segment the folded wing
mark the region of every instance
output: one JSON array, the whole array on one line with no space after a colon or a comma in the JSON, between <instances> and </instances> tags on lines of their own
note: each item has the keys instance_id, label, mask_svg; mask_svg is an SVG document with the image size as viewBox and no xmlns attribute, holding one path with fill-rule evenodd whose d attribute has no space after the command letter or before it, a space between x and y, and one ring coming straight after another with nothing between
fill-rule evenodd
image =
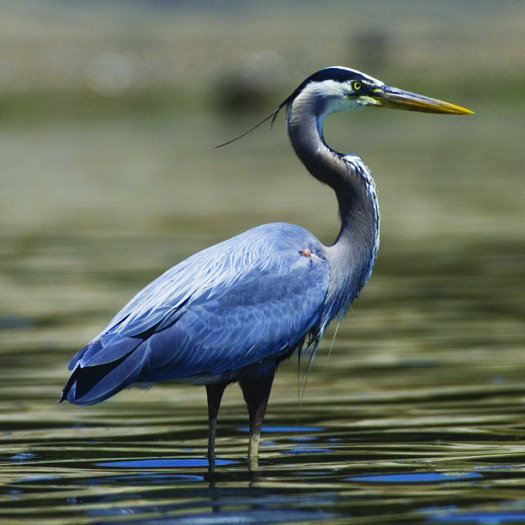
<instances>
[{"instance_id":1,"label":"folded wing","mask_svg":"<svg viewBox=\"0 0 525 525\"><path fill-rule=\"evenodd\" d=\"M295 346L305 335L318 327L328 287L329 273L328 263L323 256L323 246L308 232L294 225L272 224L259 227L198 253L171 269L145 288L116 316L105 330L75 356L70 365L73 372L63 392L63 398L77 404L92 404L100 402L136 382L155 382L188 378L204 374L217 375L238 370Z\"/></svg>"}]
</instances>

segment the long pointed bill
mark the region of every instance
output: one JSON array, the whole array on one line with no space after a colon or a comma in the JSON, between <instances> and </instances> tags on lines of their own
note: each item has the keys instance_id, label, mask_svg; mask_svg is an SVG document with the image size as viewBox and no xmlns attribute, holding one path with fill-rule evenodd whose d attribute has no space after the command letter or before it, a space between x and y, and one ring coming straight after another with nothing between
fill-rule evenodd
<instances>
[{"instance_id":1,"label":"long pointed bill","mask_svg":"<svg viewBox=\"0 0 525 525\"><path fill-rule=\"evenodd\" d=\"M465 114L472 114L473 112L465 108L449 103L435 99L412 93L388 86L383 86L382 88L378 88L372 96L376 102L378 106L397 109L430 113L438 113L462 115Z\"/></svg>"}]
</instances>

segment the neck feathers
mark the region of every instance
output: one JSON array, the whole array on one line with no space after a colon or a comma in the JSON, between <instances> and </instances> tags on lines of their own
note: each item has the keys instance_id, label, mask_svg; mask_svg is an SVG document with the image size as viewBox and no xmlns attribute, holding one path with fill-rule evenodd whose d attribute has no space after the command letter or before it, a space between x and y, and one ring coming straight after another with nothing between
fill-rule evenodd
<instances>
[{"instance_id":1,"label":"neck feathers","mask_svg":"<svg viewBox=\"0 0 525 525\"><path fill-rule=\"evenodd\" d=\"M323 120L329 113L322 104L322 99L304 91L289 104L287 117L288 131L292 145L297 155L311 174L317 179L333 188L338 199L341 228L335 243L325 251L330 264L330 285L328 293L329 321L337 314L344 315L350 304L366 282L372 270L379 243L379 211L375 185L369 170L360 158L352 155L343 155L331 149L325 142L323 136Z\"/></svg>"}]
</instances>

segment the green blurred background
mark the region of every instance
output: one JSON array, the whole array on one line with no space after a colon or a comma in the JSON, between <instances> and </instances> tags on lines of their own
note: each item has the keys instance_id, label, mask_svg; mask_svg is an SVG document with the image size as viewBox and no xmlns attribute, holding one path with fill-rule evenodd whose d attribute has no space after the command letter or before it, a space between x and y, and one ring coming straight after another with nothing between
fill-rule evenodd
<instances>
[{"instance_id":1,"label":"green blurred background","mask_svg":"<svg viewBox=\"0 0 525 525\"><path fill-rule=\"evenodd\" d=\"M458 348L473 340L514 334L513 346L523 343L525 234L524 132L525 128L525 3L508 0L304 2L2 1L0 28L0 315L3 358L14 366L32 366L46 354L54 389L66 375L65 365L70 355L92 338L136 291L167 268L196 251L266 221L290 221L305 227L329 244L338 230L336 203L331 191L308 176L289 147L283 117L223 149L213 147L242 133L273 110L308 74L332 64L358 68L392 85L468 107L476 113L466 118L373 110L330 117L326 129L326 141L337 150L361 155L376 177L382 213L382 244L375 272L353 314L352 334L373 340L375 348L406 352L411 346L394 338L391 327L402 326L415 337L417 352L425 351L425 334L454 334ZM501 316L494 316L494 294L500 294ZM419 314L431 309L433 328ZM460 339L467 330L470 340Z\"/></svg>"}]
</instances>

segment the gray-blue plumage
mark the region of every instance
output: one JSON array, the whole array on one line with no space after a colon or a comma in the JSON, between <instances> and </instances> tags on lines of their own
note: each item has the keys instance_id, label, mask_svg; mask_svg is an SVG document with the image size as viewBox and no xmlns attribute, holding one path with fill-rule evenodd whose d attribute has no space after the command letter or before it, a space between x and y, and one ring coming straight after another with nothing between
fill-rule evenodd
<instances>
[{"instance_id":1,"label":"gray-blue plumage","mask_svg":"<svg viewBox=\"0 0 525 525\"><path fill-rule=\"evenodd\" d=\"M270 224L258 227L196 254L175 266L145 288L113 319L107 328L75 356L69 366L72 371L61 397L81 406L100 402L133 384L177 380L206 384L210 435L207 455L213 459L217 416L224 388L231 382L238 381L247 404L250 421L249 458L256 458L261 427L277 366L294 352L309 344L313 352L332 319L343 316L371 274L379 244L379 209L374 182L368 169L359 157L336 152L327 145L323 136L324 119L332 113L371 106L397 108L436 113L466 114L471 112L457 106L393 88L365 74L345 68L330 67L311 75L268 117L273 121L280 110L286 106L288 134L295 153L313 176L333 189L338 200L341 228L334 245L325 247L305 229L289 224Z\"/></svg>"},{"instance_id":2,"label":"gray-blue plumage","mask_svg":"<svg viewBox=\"0 0 525 525\"><path fill-rule=\"evenodd\" d=\"M143 290L114 318L103 332L73 358L69 370L115 364L114 368L93 388L83 390L76 385L68 391L67 399L77 404L86 405L100 402L135 382L157 382L169 380L182 380L204 383L217 380L222 373L232 379L246 367L291 348L307 334L318 340L330 321L322 310L329 284L329 267L323 247L311 233L295 225L278 223L261 226L197 253L166 272ZM231 378L230 371L239 372Z\"/></svg>"}]
</instances>

